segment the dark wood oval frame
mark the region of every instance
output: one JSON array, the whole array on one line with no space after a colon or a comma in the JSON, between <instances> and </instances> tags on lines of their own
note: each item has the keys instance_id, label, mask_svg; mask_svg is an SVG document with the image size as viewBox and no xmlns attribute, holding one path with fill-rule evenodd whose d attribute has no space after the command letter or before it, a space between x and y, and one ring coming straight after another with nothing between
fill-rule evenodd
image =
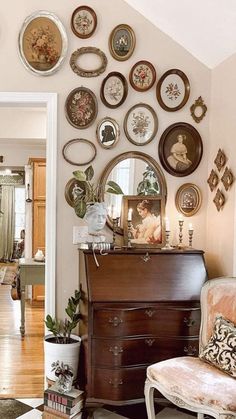
<instances>
[{"instance_id":1,"label":"dark wood oval frame","mask_svg":"<svg viewBox=\"0 0 236 419\"><path fill-rule=\"evenodd\" d=\"M93 47L82 47L73 52L70 59L70 65L72 69L78 76L85 77L96 77L98 76L106 70L107 64L107 58L103 51L97 48ZM101 63L100 67L97 68L93 70L87 70L79 66L77 63L78 58L85 54L94 54L100 57Z\"/></svg>"},{"instance_id":2,"label":"dark wood oval frame","mask_svg":"<svg viewBox=\"0 0 236 419\"><path fill-rule=\"evenodd\" d=\"M156 90L156 94L158 102L163 109L167 111L172 112L176 111L180 109L185 105L189 98L190 92L190 84L188 79L184 72L178 69L170 69L162 75L157 84ZM168 107L163 101L161 95L160 90L161 92L161 86L166 77L170 75L171 74L177 74L182 80L184 84L185 88L185 92L184 97L181 103L177 106L173 108Z\"/></svg>"},{"instance_id":3,"label":"dark wood oval frame","mask_svg":"<svg viewBox=\"0 0 236 419\"><path fill-rule=\"evenodd\" d=\"M122 105L126 99L128 94L128 84L126 78L119 72L111 72L103 79L100 91L100 97L104 105L112 109L116 108ZM104 88L107 81L110 77L115 77L119 78L124 88L124 92L123 96L121 100L118 104L113 105L108 102L107 101L104 94Z\"/></svg>"},{"instance_id":4,"label":"dark wood oval frame","mask_svg":"<svg viewBox=\"0 0 236 419\"><path fill-rule=\"evenodd\" d=\"M194 172L200 163L202 156L203 150L203 146L201 137L197 130L193 126L187 123L181 122L179 123L175 123L169 126L163 133L160 138L158 150L160 161L165 170L172 175L178 177L183 177L188 175ZM165 156L165 142L171 132L177 129L182 129L190 133L194 140L197 144L197 150L196 157L190 167L183 171L178 171L174 169L169 165Z\"/></svg>"},{"instance_id":5,"label":"dark wood oval frame","mask_svg":"<svg viewBox=\"0 0 236 419\"><path fill-rule=\"evenodd\" d=\"M142 92L144 92L152 88L152 87L155 83L156 79L156 71L153 65L148 61L144 60L140 60L134 64L130 71L129 78L130 83L133 88L137 91ZM143 64L150 68L152 75L153 78L152 81L148 87L144 88L139 88L133 81L133 75L135 68L139 66L139 65Z\"/></svg>"},{"instance_id":6,"label":"dark wood oval frame","mask_svg":"<svg viewBox=\"0 0 236 419\"><path fill-rule=\"evenodd\" d=\"M66 99L65 106L65 114L68 121L72 126L78 129L85 129L92 125L96 118L97 117L98 109L97 99L94 93L89 89L81 86L72 90L68 95ZM77 91L84 91L90 94L93 99L94 103L95 110L93 118L86 126L75 125L77 124L73 123L69 116L68 110L67 109L68 103L71 98Z\"/></svg>"},{"instance_id":7,"label":"dark wood oval frame","mask_svg":"<svg viewBox=\"0 0 236 419\"><path fill-rule=\"evenodd\" d=\"M144 146L152 141L155 137L157 133L158 129L158 118L156 113L153 108L149 105L145 103L138 103L130 108L126 114L125 117L123 125L124 131L127 138L130 142L137 146ZM154 130L149 140L142 144L135 142L130 136L127 127L127 121L130 114L136 107L143 107L149 110L150 113L152 114L154 122Z\"/></svg>"},{"instance_id":8,"label":"dark wood oval frame","mask_svg":"<svg viewBox=\"0 0 236 419\"><path fill-rule=\"evenodd\" d=\"M65 160L72 165L79 166L83 166L88 164L92 162L95 158L97 154L97 150L94 144L90 141L86 139L80 138L78 139L74 139L70 140L64 145L62 150L62 154ZM85 143L91 147L89 148L92 148L94 152L94 154L91 159L83 163L78 163L71 160L66 156L66 152L70 146L71 147L74 144L79 142L81 143Z\"/></svg>"},{"instance_id":9,"label":"dark wood oval frame","mask_svg":"<svg viewBox=\"0 0 236 419\"><path fill-rule=\"evenodd\" d=\"M82 39L85 39L91 37L95 31L97 26L97 16L95 12L91 7L87 6L78 6L74 11L71 18L71 28L74 34L78 37ZM75 14L77 14L79 10L83 10L83 9L87 11L92 15L94 22L94 27L92 31L88 34L86 35L82 35L77 32L74 26L73 22Z\"/></svg>"}]
</instances>

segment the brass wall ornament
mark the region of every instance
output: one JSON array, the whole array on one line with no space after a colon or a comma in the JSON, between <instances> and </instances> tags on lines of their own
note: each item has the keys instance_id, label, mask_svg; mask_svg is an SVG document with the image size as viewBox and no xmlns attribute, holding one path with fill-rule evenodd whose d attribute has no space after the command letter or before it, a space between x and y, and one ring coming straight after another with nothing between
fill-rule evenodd
<instances>
[{"instance_id":1,"label":"brass wall ornament","mask_svg":"<svg viewBox=\"0 0 236 419\"><path fill-rule=\"evenodd\" d=\"M209 177L207 180L207 182L209 185L211 191L213 191L215 189L219 182L219 178L216 172L212 169Z\"/></svg>"},{"instance_id":2,"label":"brass wall ornament","mask_svg":"<svg viewBox=\"0 0 236 419\"><path fill-rule=\"evenodd\" d=\"M217 189L217 191L214 199L213 200L213 201L215 204L218 211L220 211L223 207L225 203L225 199L224 194L219 190L221 189Z\"/></svg>"},{"instance_id":3,"label":"brass wall ornament","mask_svg":"<svg viewBox=\"0 0 236 419\"><path fill-rule=\"evenodd\" d=\"M82 77L94 77L98 76L106 70L107 64L107 58L103 51L97 48L93 47L82 47L73 52L70 59L70 65L73 71L78 75ZM78 59L85 54L93 54L97 55L100 59L101 63L99 67L92 70L87 70L83 68L78 65Z\"/></svg>"},{"instance_id":4,"label":"brass wall ornament","mask_svg":"<svg viewBox=\"0 0 236 419\"><path fill-rule=\"evenodd\" d=\"M214 161L215 164L219 172L223 168L226 163L226 156L224 152L220 149L219 149L216 157Z\"/></svg>"},{"instance_id":5,"label":"brass wall ornament","mask_svg":"<svg viewBox=\"0 0 236 419\"><path fill-rule=\"evenodd\" d=\"M200 122L204 117L206 113L207 109L207 106L205 105L203 100L201 96L196 99L194 104L191 105L190 109L191 115L196 123L200 123ZM200 114L199 111L199 107L200 109Z\"/></svg>"},{"instance_id":6,"label":"brass wall ornament","mask_svg":"<svg viewBox=\"0 0 236 419\"><path fill-rule=\"evenodd\" d=\"M224 186L226 191L228 191L228 190L231 186L234 180L234 178L233 174L230 169L229 170L227 166L225 169L222 177L221 180Z\"/></svg>"}]
</instances>

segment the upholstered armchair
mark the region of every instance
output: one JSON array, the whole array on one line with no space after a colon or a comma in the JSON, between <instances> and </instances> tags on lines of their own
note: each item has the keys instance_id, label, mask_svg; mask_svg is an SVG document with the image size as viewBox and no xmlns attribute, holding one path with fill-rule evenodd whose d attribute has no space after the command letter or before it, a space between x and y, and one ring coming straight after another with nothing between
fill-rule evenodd
<instances>
[{"instance_id":1,"label":"upholstered armchair","mask_svg":"<svg viewBox=\"0 0 236 419\"><path fill-rule=\"evenodd\" d=\"M201 292L201 305L202 315L200 332L199 351L200 357L180 357L162 361L147 367L147 378L145 384L145 397L148 419L155 419L153 395L155 389L177 406L198 413L198 419L203 419L205 414L209 414L215 418L226 419L236 418L236 302L236 278L223 277L210 280L205 283Z\"/></svg>"}]
</instances>

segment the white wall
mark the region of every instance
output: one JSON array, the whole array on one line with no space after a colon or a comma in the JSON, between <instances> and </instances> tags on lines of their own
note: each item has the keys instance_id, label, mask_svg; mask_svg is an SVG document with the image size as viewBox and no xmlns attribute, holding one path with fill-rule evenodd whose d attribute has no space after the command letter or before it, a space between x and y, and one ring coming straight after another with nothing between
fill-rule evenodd
<instances>
[{"instance_id":1,"label":"white wall","mask_svg":"<svg viewBox=\"0 0 236 419\"><path fill-rule=\"evenodd\" d=\"M194 122L190 114L189 107L201 94L207 106L210 101L210 71L171 39L156 28L135 11L122 0L111 1L107 0L91 0L87 3L97 12L98 24L95 34L90 38L83 40L76 37L70 29L70 21L72 13L79 3L75 0L50 0L24 0L19 3L11 0L3 3L1 9L1 64L0 91L35 91L58 92L59 96L58 129L58 158L57 203L58 214L57 227L57 293L56 297L58 314L64 315L65 300L69 297L78 285L78 251L72 243L72 226L81 223L73 211L67 204L64 197L64 189L67 182L72 176L72 172L77 167L69 165L63 158L61 152L63 145L72 138L87 138L96 144L98 153L93 165L98 180L106 164L114 157L123 152L133 150L142 151L151 155L159 162L158 153L158 141L163 131L171 124L177 122L187 122L196 127L202 137L204 149L202 161L196 171L190 176L183 178L178 178L165 173L167 182L168 191L167 214L169 216L173 232L173 238L177 240L176 226L177 222L177 212L174 202L175 194L179 186L187 182L194 182L200 187L203 197L203 204L201 209L191 220L195 226L194 243L195 248L205 248L206 234L206 208L207 190L206 183L208 143L209 143L208 114L199 125ZM132 65L140 59L150 60L156 68L158 78L167 70L171 68L178 68L185 72L190 81L191 91L189 101L182 110L175 112L167 112L162 109L157 102L154 87L146 93L138 93L129 86L129 93L126 102L120 107L115 110L111 110L102 104L99 96L100 86L104 77L111 71L119 71L125 75L127 79ZM69 48L67 57L61 69L52 76L44 77L35 76L26 70L20 61L17 51L17 37L24 18L36 10L48 10L55 13L61 20L65 27L68 35ZM106 116L114 117L121 126L121 138L119 143L114 149L105 150L97 144L95 135L96 123L87 129L82 131L75 129L67 122L64 112L64 105L67 96L72 89L82 85L88 87L95 93L98 101L98 114L97 121ZM131 144L126 138L122 127L124 116L130 107L141 101L149 104L156 110L159 121L159 127L157 135L154 141L144 147L138 147ZM71 53L81 46L95 46L104 51L108 59L108 64L106 72L95 78L79 78L70 68L69 61ZM115 61L109 53L108 40L110 33L115 26L121 23L130 24L136 33L136 47L133 55L129 60L122 62ZM188 222L185 222L184 228L185 240Z\"/></svg>"},{"instance_id":2,"label":"white wall","mask_svg":"<svg viewBox=\"0 0 236 419\"><path fill-rule=\"evenodd\" d=\"M231 169L236 177L236 156L236 129L235 106L236 84L236 54L228 59L212 71L210 126L210 136L211 140L210 144L208 168L208 176L213 168L218 174L214 161L219 148L223 149L227 157L226 165ZM209 191L207 224L207 261L209 273L211 277L236 274L235 257L236 251L235 242L236 238L235 211L236 206L235 187L235 182L227 193L221 181L218 186L224 194L226 198L226 203L222 210L218 212L213 201L217 188L212 192ZM222 176L224 169L220 173L220 178Z\"/></svg>"}]
</instances>

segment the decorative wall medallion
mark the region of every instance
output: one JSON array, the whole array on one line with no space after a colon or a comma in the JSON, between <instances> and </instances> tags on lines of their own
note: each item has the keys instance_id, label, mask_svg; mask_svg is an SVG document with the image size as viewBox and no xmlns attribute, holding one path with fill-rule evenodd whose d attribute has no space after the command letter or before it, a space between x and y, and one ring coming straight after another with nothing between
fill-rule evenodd
<instances>
[{"instance_id":1,"label":"decorative wall medallion","mask_svg":"<svg viewBox=\"0 0 236 419\"><path fill-rule=\"evenodd\" d=\"M72 30L77 37L82 38L87 38L91 36L94 32L96 28L97 24L97 18L96 14L93 9L87 6L78 6L80 7L76 8L72 15L71 22L71 26Z\"/></svg>"},{"instance_id":2,"label":"decorative wall medallion","mask_svg":"<svg viewBox=\"0 0 236 419\"><path fill-rule=\"evenodd\" d=\"M94 47L82 47L73 52L70 59L70 65L73 71L78 75L82 77L95 77L99 75L105 71L106 70L107 62L107 58L105 54L99 49ZM78 62L79 58L84 54L95 54L100 57L101 63L99 67L92 70L87 70L79 66Z\"/></svg>"},{"instance_id":3,"label":"decorative wall medallion","mask_svg":"<svg viewBox=\"0 0 236 419\"><path fill-rule=\"evenodd\" d=\"M64 27L58 18L58 17L53 14L46 11L40 11L34 13L26 18L20 31L19 38L19 50L21 59L26 68L35 74L45 76L53 74L54 72L58 70L64 60L67 50L67 36Z\"/></svg>"},{"instance_id":4,"label":"decorative wall medallion","mask_svg":"<svg viewBox=\"0 0 236 419\"><path fill-rule=\"evenodd\" d=\"M117 60L122 61L127 60L133 53L136 41L134 32L132 28L128 25L124 24L119 24L121 25L116 26L111 33L109 39L109 47L111 55Z\"/></svg>"},{"instance_id":5,"label":"decorative wall medallion","mask_svg":"<svg viewBox=\"0 0 236 419\"><path fill-rule=\"evenodd\" d=\"M196 99L194 104L190 106L191 115L196 123L198 123L203 119L205 115L207 110L207 106L205 105L203 100L201 96L197 99Z\"/></svg>"},{"instance_id":6,"label":"decorative wall medallion","mask_svg":"<svg viewBox=\"0 0 236 419\"><path fill-rule=\"evenodd\" d=\"M219 178L216 172L212 169L209 177L207 180L207 182L209 185L211 191L213 191L215 189L219 182Z\"/></svg>"},{"instance_id":7,"label":"decorative wall medallion","mask_svg":"<svg viewBox=\"0 0 236 419\"><path fill-rule=\"evenodd\" d=\"M157 132L158 128L158 121L157 116L153 108L149 105L142 103L133 106L127 113L124 120L124 129L126 136L131 143L141 146L146 144L153 140Z\"/></svg>"},{"instance_id":8,"label":"decorative wall medallion","mask_svg":"<svg viewBox=\"0 0 236 419\"><path fill-rule=\"evenodd\" d=\"M84 87L79 87L70 92L66 100L65 107L66 116L69 123L76 128L84 129L90 126L94 121L97 115L97 101L96 97L93 92L89 89Z\"/></svg>"},{"instance_id":9,"label":"decorative wall medallion","mask_svg":"<svg viewBox=\"0 0 236 419\"><path fill-rule=\"evenodd\" d=\"M100 95L102 101L104 105L110 108L116 108L120 106L125 100L127 96L128 92L128 84L125 77L120 73L118 72L110 72L103 81L101 86Z\"/></svg>"},{"instance_id":10,"label":"decorative wall medallion","mask_svg":"<svg viewBox=\"0 0 236 419\"><path fill-rule=\"evenodd\" d=\"M95 145L90 141L86 139L78 138L80 139L73 139L69 141L63 146L62 153L65 160L69 163L73 165L80 166L86 165L90 163L95 159L97 152ZM79 162L73 161L70 156L70 155L75 156L77 155L81 157L85 155L86 153L86 158L87 160ZM87 151L83 150L82 149L83 152L76 150L75 145L80 145L78 146L84 145L88 146L88 147ZM75 148L74 150L72 149Z\"/></svg>"},{"instance_id":11,"label":"decorative wall medallion","mask_svg":"<svg viewBox=\"0 0 236 419\"><path fill-rule=\"evenodd\" d=\"M186 75L181 70L175 69L171 69L162 75L157 84L156 95L157 93L157 99L161 107L167 111L173 112L178 110L182 108L186 103L189 97L190 91L190 86L189 81Z\"/></svg>"},{"instance_id":12,"label":"decorative wall medallion","mask_svg":"<svg viewBox=\"0 0 236 419\"><path fill-rule=\"evenodd\" d=\"M196 214L200 207L202 202L200 189L195 185L190 183L185 183L187 184L182 185L177 191L175 199L176 209L180 212L185 216L191 216L195 214Z\"/></svg>"},{"instance_id":13,"label":"decorative wall medallion","mask_svg":"<svg viewBox=\"0 0 236 419\"><path fill-rule=\"evenodd\" d=\"M119 126L117 122L113 119L109 117L104 117L98 124L96 132L98 142L102 147L107 149L110 148L114 147L118 140L119 140L120 132Z\"/></svg>"},{"instance_id":14,"label":"decorative wall medallion","mask_svg":"<svg viewBox=\"0 0 236 419\"><path fill-rule=\"evenodd\" d=\"M232 184L234 180L234 178L233 174L230 169L229 170L227 166L224 171L224 173L221 179L222 182L224 186L226 191L228 191L228 190Z\"/></svg>"},{"instance_id":15,"label":"decorative wall medallion","mask_svg":"<svg viewBox=\"0 0 236 419\"><path fill-rule=\"evenodd\" d=\"M223 207L225 203L225 198L222 192L221 192L218 188L214 199L213 200L213 201L215 204L218 211L220 211Z\"/></svg>"},{"instance_id":16,"label":"decorative wall medallion","mask_svg":"<svg viewBox=\"0 0 236 419\"><path fill-rule=\"evenodd\" d=\"M222 150L220 149L219 149L216 157L214 161L215 164L219 172L223 168L226 163L226 156Z\"/></svg>"},{"instance_id":17,"label":"decorative wall medallion","mask_svg":"<svg viewBox=\"0 0 236 419\"><path fill-rule=\"evenodd\" d=\"M131 69L129 77L130 83L135 90L142 92L149 90L153 85L155 83L156 77L156 72L154 67L150 62L142 60L142 61L137 62Z\"/></svg>"}]
</instances>

